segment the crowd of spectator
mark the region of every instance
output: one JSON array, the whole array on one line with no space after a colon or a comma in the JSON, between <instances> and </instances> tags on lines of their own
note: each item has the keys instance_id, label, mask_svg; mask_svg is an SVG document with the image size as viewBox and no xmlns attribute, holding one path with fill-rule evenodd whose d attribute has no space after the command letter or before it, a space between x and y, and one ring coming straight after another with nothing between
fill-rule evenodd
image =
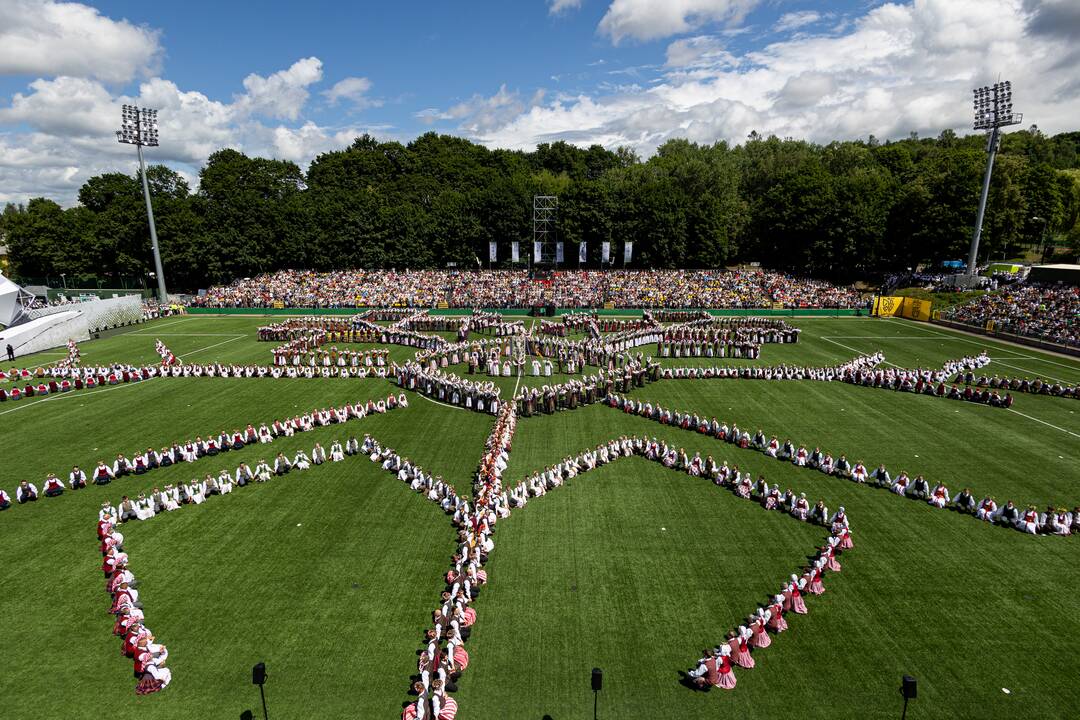
<instances>
[{"instance_id":1,"label":"crowd of spectator","mask_svg":"<svg viewBox=\"0 0 1080 720\"><path fill-rule=\"evenodd\" d=\"M1073 285L1026 283L1012 286L993 294L984 295L944 313L944 319L984 328L992 320L995 330L1037 338L1075 347L1080 347L1080 287Z\"/></svg>"},{"instance_id":2,"label":"crowd of spectator","mask_svg":"<svg viewBox=\"0 0 1080 720\"><path fill-rule=\"evenodd\" d=\"M434 307L444 301L451 307L482 307L497 308L554 305L561 307L600 307L609 302L618 307L669 308L695 307L720 308L864 308L868 299L855 289L764 270L740 270L559 271L543 279L531 279L527 271L434 271L356 270L325 272L291 270L236 280L231 285L212 287L193 301L194 306L215 308L272 306L325 308L332 307Z\"/></svg>"}]
</instances>

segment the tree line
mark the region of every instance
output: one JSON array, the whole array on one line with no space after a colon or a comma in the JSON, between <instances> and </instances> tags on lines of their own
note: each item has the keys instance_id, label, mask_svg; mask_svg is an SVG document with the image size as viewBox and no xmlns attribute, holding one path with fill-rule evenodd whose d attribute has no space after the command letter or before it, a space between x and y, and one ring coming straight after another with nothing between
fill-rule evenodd
<instances>
[{"instance_id":1,"label":"tree line","mask_svg":"<svg viewBox=\"0 0 1080 720\"><path fill-rule=\"evenodd\" d=\"M646 161L627 149L581 148L562 142L541 145L533 152L490 149L465 139L428 132L407 144L359 136L350 147L318 156L306 172L293 162L249 156L229 148L213 153L200 172L197 192L179 174L160 164L147 170L169 289L191 290L277 269L408 268L474 267L478 259L487 265L488 241L500 242L498 267L509 267L509 241L520 240L522 261L531 248L533 195L558 195L557 239L565 242L569 267L577 267L577 242L588 242L587 267L599 267L602 242L611 242L618 267L624 240L634 241L633 268L712 267L756 261L766 267L844 280L967 256L985 165L985 137L945 131L939 137L835 142L824 145L753 134L739 146L670 140ZM0 227L15 277L90 278L106 284L124 277L147 278L153 267L139 176L109 173L90 178L78 192L79 204L66 209L43 197L3 208ZM1048 237L1080 246L1080 131L1047 137L1035 128L1005 134L994 172L979 258L998 258Z\"/></svg>"}]
</instances>

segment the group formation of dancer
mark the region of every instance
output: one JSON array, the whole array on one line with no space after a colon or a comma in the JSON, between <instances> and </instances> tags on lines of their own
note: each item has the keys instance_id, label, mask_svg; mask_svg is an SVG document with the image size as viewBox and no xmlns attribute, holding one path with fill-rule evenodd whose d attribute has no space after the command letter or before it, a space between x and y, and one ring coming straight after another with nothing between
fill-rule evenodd
<instances>
[{"instance_id":1,"label":"group formation of dancer","mask_svg":"<svg viewBox=\"0 0 1080 720\"><path fill-rule=\"evenodd\" d=\"M289 341L318 335L325 336L325 342L363 342L367 341L355 333L355 329L351 320L335 316L307 316L291 318L257 328L258 341Z\"/></svg>"},{"instance_id":2,"label":"group formation of dancer","mask_svg":"<svg viewBox=\"0 0 1080 720\"><path fill-rule=\"evenodd\" d=\"M883 361L884 355L880 352L872 355L860 356L834 366L813 367L784 364L772 366L765 366L727 365L729 366L663 368L660 374L661 379L714 379L795 380L832 381L841 381L857 372L874 367Z\"/></svg>"},{"instance_id":3,"label":"group formation of dancer","mask_svg":"<svg viewBox=\"0 0 1080 720\"><path fill-rule=\"evenodd\" d=\"M294 347L290 342L272 349L273 361L274 366L314 367L323 368L335 367L340 368L355 368L364 367L369 369L387 367L390 351L381 348L361 351L348 349L340 349L334 344L327 349Z\"/></svg>"},{"instance_id":4,"label":"group formation of dancer","mask_svg":"<svg viewBox=\"0 0 1080 720\"><path fill-rule=\"evenodd\" d=\"M893 478L882 463L871 471L862 460L851 462L843 452L836 458L816 446L812 451L787 439L780 443L776 435L768 436L760 429L753 435L737 425L695 414L669 410L659 405L612 394L607 397L608 406L642 417L712 437L744 449L749 449L800 467L807 467L829 475L889 490L900 496L925 502L932 507L955 510L1004 527L1011 527L1032 534L1070 535L1080 531L1080 505L1071 512L1065 508L1050 506L1041 514L1032 505L1022 511L1010 501L1000 507L993 496L987 496L978 503L967 487L954 498L943 482L930 483L921 474L912 479L905 470Z\"/></svg>"},{"instance_id":5,"label":"group formation of dancer","mask_svg":"<svg viewBox=\"0 0 1080 720\"><path fill-rule=\"evenodd\" d=\"M825 572L841 572L841 566L837 558L843 551L852 547L847 521L841 511L841 518L834 523L826 543L818 549L801 574L792 574L776 594L772 595L745 619L744 623L728 632L723 642L711 649L704 649L696 665L686 673L687 679L697 688L707 691L713 687L730 690L736 686L735 666L749 670L757 666L755 656L772 644L770 632L777 635L790 629L784 614L807 614L805 597L824 594Z\"/></svg>"},{"instance_id":6,"label":"group formation of dancer","mask_svg":"<svg viewBox=\"0 0 1080 720\"><path fill-rule=\"evenodd\" d=\"M81 353L78 347L77 342L73 339L69 339L66 344L67 356L55 364L61 367L73 367L78 366L81 362Z\"/></svg>"},{"instance_id":7,"label":"group formation of dancer","mask_svg":"<svg viewBox=\"0 0 1080 720\"><path fill-rule=\"evenodd\" d=\"M125 495L117 508L105 500L99 510L97 532L103 559L102 569L106 578L106 589L112 597L111 613L116 615L113 632L122 638L122 653L133 660L137 694L150 694L164 689L172 680L171 670L166 667L168 652L164 645L159 645L145 623L145 616L134 576L128 567L129 557L123 550L123 536L117 529L121 523L149 519L160 513L178 510L187 505L199 505L216 496L223 496L249 484L267 482L273 477L285 475L294 470L302 471L327 462L338 462L349 456L372 450L372 443L366 435L363 446L352 436L343 447L337 440L332 444L329 455L317 442L309 456L300 449L291 462L280 452L272 468L265 460L260 460L254 469L241 462L233 474L223 468L217 477L208 474L204 480L197 479L176 486L166 485L164 490L155 489L148 498L144 493L135 502Z\"/></svg>"},{"instance_id":8,"label":"group formation of dancer","mask_svg":"<svg viewBox=\"0 0 1080 720\"><path fill-rule=\"evenodd\" d=\"M400 387L416 391L445 404L460 406L477 412L497 414L501 404L500 397L501 390L490 381L475 382L441 370L431 371L415 361L409 361L401 365L394 364L393 369L394 378Z\"/></svg>"},{"instance_id":9,"label":"group formation of dancer","mask_svg":"<svg viewBox=\"0 0 1080 720\"><path fill-rule=\"evenodd\" d=\"M710 318L695 320L664 328L662 338L657 347L657 356L667 358L704 357L756 359L760 357L761 345L769 343L797 343L801 330L791 326L782 320L762 318Z\"/></svg>"},{"instance_id":10,"label":"group formation of dancer","mask_svg":"<svg viewBox=\"0 0 1080 720\"><path fill-rule=\"evenodd\" d=\"M194 478L190 481L174 485L168 483L162 488L154 487L150 494L141 493L134 500L125 494L115 512L120 522L150 519L161 513L178 510L185 505L198 505L215 496L231 494L235 488L241 488L253 483L268 482L272 477L285 475L294 470L303 471L327 462L338 462L359 451L360 446L355 437L350 437L344 446L338 441L333 442L328 451L317 441L310 454L299 448L291 459L282 452L278 453L271 464L261 458L253 468L246 462L241 462L232 473L224 467L216 476L208 472L202 479Z\"/></svg>"},{"instance_id":11,"label":"group formation of dancer","mask_svg":"<svg viewBox=\"0 0 1080 720\"><path fill-rule=\"evenodd\" d=\"M953 382L978 387L1009 392L1017 392L1075 399L1080 399L1080 385L1075 385L1064 384L1059 381L1049 382L1036 377L1036 379L1000 377L996 375L989 377L982 375L976 377L972 371L957 373Z\"/></svg>"},{"instance_id":12,"label":"group formation of dancer","mask_svg":"<svg viewBox=\"0 0 1080 720\"><path fill-rule=\"evenodd\" d=\"M1003 397L995 390L978 391L969 386L963 389L945 384L957 372L985 366L990 360L985 354L948 361L942 369L926 369L882 368L878 366L884 363L884 354L879 351L832 367L802 367L784 364L773 366L729 366L666 367L661 372L662 379L743 379L835 381L867 387L907 392L956 400L963 400L1003 408L1011 407L1014 399L1008 393Z\"/></svg>"},{"instance_id":13,"label":"group formation of dancer","mask_svg":"<svg viewBox=\"0 0 1080 720\"><path fill-rule=\"evenodd\" d=\"M659 366L654 363L647 366L633 365L606 373L602 370L595 374L569 380L563 383L536 387L521 387L514 399L518 414L523 417L569 410L602 401L612 392L628 392L635 387L643 387L645 383L658 379L660 371Z\"/></svg>"},{"instance_id":14,"label":"group formation of dancer","mask_svg":"<svg viewBox=\"0 0 1080 720\"><path fill-rule=\"evenodd\" d=\"M718 466L712 459L689 458L684 451L654 438L624 436L567 458L521 481L509 491L509 503L516 508L525 506L531 498L542 496L581 474L623 457L640 456L695 477L705 477L717 485L731 489L737 497L757 500L765 509L781 511L805 522L812 522L829 528L828 540L819 548L801 574L793 574L780 591L748 617L745 624L727 634L726 640L711 651L706 650L696 667L687 672L688 679L696 686L705 689L714 686L731 689L736 685L732 664L751 669L755 663L752 653L771 645L769 630L776 635L788 629L784 613L807 613L804 596L822 594L825 590L823 582L825 571L839 572L841 567L837 559L842 552L853 547L849 518L842 506L831 516L821 500L811 507L804 494L796 498L790 490L781 498L778 486L770 487L763 476L752 484L750 473L740 473L737 467Z\"/></svg>"},{"instance_id":15,"label":"group formation of dancer","mask_svg":"<svg viewBox=\"0 0 1080 720\"><path fill-rule=\"evenodd\" d=\"M164 367L168 367L176 365L181 365L182 361L166 346L164 342L159 339L155 339L155 350L161 359L161 365Z\"/></svg>"},{"instance_id":16,"label":"group formation of dancer","mask_svg":"<svg viewBox=\"0 0 1080 720\"><path fill-rule=\"evenodd\" d=\"M113 634L121 638L121 654L132 661L134 677L137 681L135 692L141 695L154 693L162 690L169 685L172 679L172 672L167 666L168 648L159 642L147 625L143 606L139 599L138 581L129 567L128 554L123 551L123 536L116 528L116 518L114 509L104 506L98 515L97 534L103 559L101 567L105 578L105 588L111 599L109 612L115 616Z\"/></svg>"},{"instance_id":17,"label":"group formation of dancer","mask_svg":"<svg viewBox=\"0 0 1080 720\"><path fill-rule=\"evenodd\" d=\"M953 375L981 368L989 364L990 360L985 351L980 354L947 361L941 369L867 368L845 375L842 380L849 383L869 387L888 389L989 405L993 407L1008 408L1013 405L1013 397L1007 393L1004 398L996 391L979 391L968 386L961 390L954 384L947 387L947 383Z\"/></svg>"},{"instance_id":18,"label":"group formation of dancer","mask_svg":"<svg viewBox=\"0 0 1080 720\"><path fill-rule=\"evenodd\" d=\"M409 407L404 392L379 401L369 400L341 406L318 409L260 425L257 429L250 423L242 430L225 431L166 446L156 451L152 446L128 455L120 452L111 463L101 459L87 472L76 464L68 475L68 488L74 492L89 485L106 485L121 478L142 476L153 470L184 462L190 463L255 444L269 444L279 437L290 437L297 433L363 418L372 414L381 414L400 407ZM319 464L326 459L326 451L317 442L312 457L300 449L291 460L279 452L272 466L261 461L253 471L243 464L234 475L224 470L217 477L210 475L187 484L157 488L148 496L144 493L133 498L124 497L119 514L114 513L115 520L146 519L163 510L173 509L172 504L199 503L210 495L231 492L233 484L242 486L253 477L258 479L267 471L279 476L298 466L303 469L312 464ZM16 490L17 503L34 502L38 499L37 486L22 480ZM65 490L64 483L51 472L45 480L44 493L47 497L62 496ZM11 507L10 498L0 489L0 511ZM344 451L334 443L329 455L334 459Z\"/></svg>"},{"instance_id":19,"label":"group formation of dancer","mask_svg":"<svg viewBox=\"0 0 1080 720\"><path fill-rule=\"evenodd\" d=\"M501 476L507 465L516 422L513 406L507 403L499 413L494 426L485 443L485 453L481 460L474 483L472 502L460 497L452 511L452 522L458 533L458 543L439 603L425 632L411 691L415 697L402 711L402 720L454 720L458 707L456 699L449 694L457 690L457 682L470 660L465 644L476 620L476 609L470 606L488 580L485 565L494 546L493 533L498 519L509 515L510 507L501 485Z\"/></svg>"}]
</instances>

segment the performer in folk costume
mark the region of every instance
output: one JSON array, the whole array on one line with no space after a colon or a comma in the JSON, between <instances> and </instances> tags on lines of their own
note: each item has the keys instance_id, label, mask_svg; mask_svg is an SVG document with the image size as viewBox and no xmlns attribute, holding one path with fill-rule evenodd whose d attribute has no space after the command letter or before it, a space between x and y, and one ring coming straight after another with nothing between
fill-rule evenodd
<instances>
[{"instance_id":1,"label":"performer in folk costume","mask_svg":"<svg viewBox=\"0 0 1080 720\"><path fill-rule=\"evenodd\" d=\"M73 468L69 475L69 486L73 490L85 488L87 483L87 476L76 464Z\"/></svg>"},{"instance_id":2,"label":"performer in folk costume","mask_svg":"<svg viewBox=\"0 0 1080 720\"><path fill-rule=\"evenodd\" d=\"M954 498L954 507L960 512L970 514L974 514L977 506L977 502L973 496L969 488L963 488L961 492Z\"/></svg>"},{"instance_id":3,"label":"performer in folk costume","mask_svg":"<svg viewBox=\"0 0 1080 720\"><path fill-rule=\"evenodd\" d=\"M979 505L975 513L977 518L989 522L994 522L998 509L996 502L992 496L986 496Z\"/></svg>"},{"instance_id":4,"label":"performer in folk costume","mask_svg":"<svg viewBox=\"0 0 1080 720\"><path fill-rule=\"evenodd\" d=\"M806 583L805 578L799 578L796 574L792 574L790 581L785 589L785 595L787 602L790 606L791 610L798 614L807 614L807 609L802 596Z\"/></svg>"},{"instance_id":5,"label":"performer in folk costume","mask_svg":"<svg viewBox=\"0 0 1080 720\"><path fill-rule=\"evenodd\" d=\"M725 644L714 648L711 652L707 650L703 651L703 656L697 667L687 673L699 688L707 690L712 687L718 687L729 690L735 688L736 682L730 659L731 648Z\"/></svg>"},{"instance_id":6,"label":"performer in folk costume","mask_svg":"<svg viewBox=\"0 0 1080 720\"><path fill-rule=\"evenodd\" d=\"M939 508L945 508L950 501L949 491L944 484L939 482L937 483L928 500L928 503Z\"/></svg>"},{"instance_id":7,"label":"performer in folk costume","mask_svg":"<svg viewBox=\"0 0 1080 720\"><path fill-rule=\"evenodd\" d=\"M1039 514L1034 505L1030 505L1020 516L1016 523L1017 529L1030 534L1037 534L1040 525Z\"/></svg>"},{"instance_id":8,"label":"performer in folk costume","mask_svg":"<svg viewBox=\"0 0 1080 720\"><path fill-rule=\"evenodd\" d=\"M741 625L737 630L733 630L728 633L727 639L727 643L730 649L731 659L734 664L746 669L752 669L755 665L755 661L751 655L749 642L754 633L746 625Z\"/></svg>"},{"instance_id":9,"label":"performer in folk costume","mask_svg":"<svg viewBox=\"0 0 1080 720\"><path fill-rule=\"evenodd\" d=\"M38 491L35 485L26 481L22 481L16 489L16 497L19 504L23 504L29 502L35 502L38 498Z\"/></svg>"},{"instance_id":10,"label":"performer in folk costume","mask_svg":"<svg viewBox=\"0 0 1080 720\"><path fill-rule=\"evenodd\" d=\"M43 491L46 497L54 497L62 495L64 491L64 484L54 474L50 473L45 480L43 487Z\"/></svg>"}]
</instances>

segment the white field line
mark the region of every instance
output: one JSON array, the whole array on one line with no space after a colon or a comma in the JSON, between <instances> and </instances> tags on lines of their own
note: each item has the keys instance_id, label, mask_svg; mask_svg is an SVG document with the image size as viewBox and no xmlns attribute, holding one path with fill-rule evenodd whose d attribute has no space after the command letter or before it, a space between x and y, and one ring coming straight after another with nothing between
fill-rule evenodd
<instances>
[{"instance_id":1,"label":"white field line","mask_svg":"<svg viewBox=\"0 0 1080 720\"><path fill-rule=\"evenodd\" d=\"M1007 359L1017 362L1024 360L1046 363L1075 371L1077 368L1073 366L1040 357L1019 353L1006 348L998 348L1002 351L1012 353L1013 357ZM985 343L981 343L954 335L919 327L918 330L958 340L960 340L985 347ZM999 364L1019 370L1023 372L1033 372L1033 371L1008 365L999 359L990 358ZM1045 376L1058 382L1066 383L1069 381L1061 380L1047 375Z\"/></svg>"},{"instance_id":2,"label":"white field line","mask_svg":"<svg viewBox=\"0 0 1080 720\"><path fill-rule=\"evenodd\" d=\"M425 394L421 392L416 391L415 394L424 399L432 403L453 409L462 410L467 410L467 408L460 406L453 405L434 400Z\"/></svg>"},{"instance_id":3,"label":"white field line","mask_svg":"<svg viewBox=\"0 0 1080 720\"><path fill-rule=\"evenodd\" d=\"M992 360L992 363L1017 370L1023 373L1032 374L1034 371L997 360ZM1045 373L1034 373L1040 376L1047 378L1056 382L1068 385L1073 383L1049 375ZM1022 362L1024 360L1009 358L1013 360ZM1040 361L1036 358L1031 358L1031 360Z\"/></svg>"},{"instance_id":4,"label":"white field line","mask_svg":"<svg viewBox=\"0 0 1080 720\"><path fill-rule=\"evenodd\" d=\"M1015 355L1015 359L1023 358L1037 361L1061 367L1074 371L1078 370L1075 366L1062 363L1036 356L1016 352L1008 348L1000 347L995 349ZM958 333L952 334L916 326L913 328L925 332L986 347L986 343L980 343L962 336ZM992 338L987 339L1000 343L1005 341L998 341ZM889 319L895 321L895 317Z\"/></svg>"},{"instance_id":5,"label":"white field line","mask_svg":"<svg viewBox=\"0 0 1080 720\"><path fill-rule=\"evenodd\" d=\"M138 331L126 334L131 335L165 337L211 337L215 336L226 337L234 337L238 336L242 337L246 335L242 333L158 333Z\"/></svg>"},{"instance_id":6,"label":"white field line","mask_svg":"<svg viewBox=\"0 0 1080 720\"><path fill-rule=\"evenodd\" d=\"M1052 424L1037 418L1018 411L1012 408L1008 408L1009 411L1031 420L1068 434L1074 437L1080 438L1080 434L1071 431Z\"/></svg>"},{"instance_id":7,"label":"white field line","mask_svg":"<svg viewBox=\"0 0 1080 720\"><path fill-rule=\"evenodd\" d=\"M1 416L24 408L37 406L48 402L55 401L77 397L80 398L125 387L139 386L148 381L144 380L134 383L125 383L100 389L93 390L86 392L76 390L60 395L54 395L32 402L26 402L20 401L20 404L16 407L0 412Z\"/></svg>"},{"instance_id":8,"label":"white field line","mask_svg":"<svg viewBox=\"0 0 1080 720\"><path fill-rule=\"evenodd\" d=\"M176 356L182 358L225 344L236 341L237 340L246 337L246 335L238 335L227 340L201 348Z\"/></svg>"},{"instance_id":9,"label":"white field line","mask_svg":"<svg viewBox=\"0 0 1080 720\"><path fill-rule=\"evenodd\" d=\"M165 327L188 321L194 319L193 317L189 317L153 326L157 328Z\"/></svg>"},{"instance_id":10,"label":"white field line","mask_svg":"<svg viewBox=\"0 0 1080 720\"><path fill-rule=\"evenodd\" d=\"M933 330L912 324L908 327L912 329L962 342L979 346L985 348L988 343L976 341L966 337L959 333L950 333ZM997 349L1003 352L1007 352L1019 357L1028 357L1011 349L1002 347ZM895 318L886 318L886 322L899 323L907 325L903 321L899 321Z\"/></svg>"},{"instance_id":11,"label":"white field line","mask_svg":"<svg viewBox=\"0 0 1080 720\"><path fill-rule=\"evenodd\" d=\"M857 339L880 340L935 340L935 338L920 336L818 336L827 339Z\"/></svg>"},{"instance_id":12,"label":"white field line","mask_svg":"<svg viewBox=\"0 0 1080 720\"><path fill-rule=\"evenodd\" d=\"M867 353L859 350L852 347L836 341L824 336L817 336L821 339L834 344L863 356L871 355L871 353ZM895 368L901 368L901 366L895 364L887 361L883 361L885 365L889 365Z\"/></svg>"}]
</instances>

